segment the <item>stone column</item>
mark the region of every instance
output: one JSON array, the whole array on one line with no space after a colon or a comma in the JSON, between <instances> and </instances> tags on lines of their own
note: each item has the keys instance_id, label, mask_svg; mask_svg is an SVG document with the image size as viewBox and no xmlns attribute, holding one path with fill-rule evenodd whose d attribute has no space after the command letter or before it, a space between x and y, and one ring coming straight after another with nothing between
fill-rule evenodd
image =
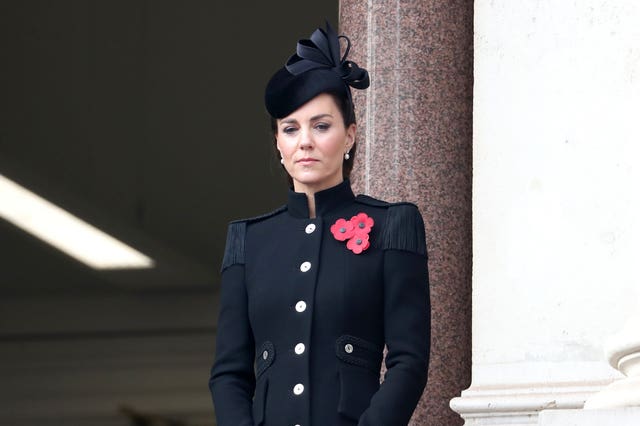
<instances>
[{"instance_id":1,"label":"stone column","mask_svg":"<svg viewBox=\"0 0 640 426\"><path fill-rule=\"evenodd\" d=\"M471 209L471 174L473 1L440 1L342 0L340 7L341 30L352 39L352 58L368 69L372 78L371 87L365 92L354 91L358 118L358 150L352 179L355 190L390 201L407 200L416 203L421 209L426 225L433 310L431 360L427 389L412 421L412 425L454 426L463 422L448 406L449 400L470 383Z\"/></svg>"},{"instance_id":2,"label":"stone column","mask_svg":"<svg viewBox=\"0 0 640 426\"><path fill-rule=\"evenodd\" d=\"M634 296L638 283L637 261L640 250L640 166L638 115L640 103L640 3L635 0L527 1L475 0L473 240L473 351L472 384L451 406L466 420L465 425L538 425L538 412L549 408L549 420L576 408L581 412L586 399L622 375L608 365L602 351L607 338L617 332L638 307ZM621 351L621 359L638 351L637 333L625 341L630 351ZM550 424L587 425L581 421ZM597 424L618 425L615 419ZM630 368L638 362L625 358Z\"/></svg>"}]
</instances>

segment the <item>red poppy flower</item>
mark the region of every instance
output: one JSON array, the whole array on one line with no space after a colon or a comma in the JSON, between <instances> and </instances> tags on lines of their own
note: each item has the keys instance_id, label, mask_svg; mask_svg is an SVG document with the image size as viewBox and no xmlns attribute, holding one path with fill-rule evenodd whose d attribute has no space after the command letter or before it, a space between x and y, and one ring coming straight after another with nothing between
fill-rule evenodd
<instances>
[{"instance_id":1,"label":"red poppy flower","mask_svg":"<svg viewBox=\"0 0 640 426\"><path fill-rule=\"evenodd\" d=\"M356 234L355 236L348 240L347 244L347 248L355 254L360 254L370 246L369 239L369 234Z\"/></svg>"},{"instance_id":2,"label":"red poppy flower","mask_svg":"<svg viewBox=\"0 0 640 426\"><path fill-rule=\"evenodd\" d=\"M332 225L330 229L335 239L339 241L343 241L347 240L347 248L355 254L360 254L370 246L369 237L369 233L374 224L374 220L366 215L365 213L359 213L355 216L354 216L348 221L344 219L340 218Z\"/></svg>"},{"instance_id":3,"label":"red poppy flower","mask_svg":"<svg viewBox=\"0 0 640 426\"><path fill-rule=\"evenodd\" d=\"M354 224L350 221L340 218L331 226L330 230L336 240L340 241L344 241L354 236Z\"/></svg>"},{"instance_id":4,"label":"red poppy flower","mask_svg":"<svg viewBox=\"0 0 640 426\"><path fill-rule=\"evenodd\" d=\"M350 221L353 225L354 230L357 235L364 234L368 234L371 230L374 224L374 220L370 217L363 213L358 213L357 215L352 217Z\"/></svg>"}]
</instances>

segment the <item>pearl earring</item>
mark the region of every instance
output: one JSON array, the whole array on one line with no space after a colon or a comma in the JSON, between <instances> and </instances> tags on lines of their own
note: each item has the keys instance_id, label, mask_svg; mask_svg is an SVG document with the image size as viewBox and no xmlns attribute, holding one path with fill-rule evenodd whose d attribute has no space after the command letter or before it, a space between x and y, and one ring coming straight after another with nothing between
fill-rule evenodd
<instances>
[{"instance_id":1,"label":"pearl earring","mask_svg":"<svg viewBox=\"0 0 640 426\"><path fill-rule=\"evenodd\" d=\"M281 157L280 162L283 166L284 164L284 159L282 158Z\"/></svg>"},{"instance_id":2,"label":"pearl earring","mask_svg":"<svg viewBox=\"0 0 640 426\"><path fill-rule=\"evenodd\" d=\"M347 160L351 159L350 158L350 156L349 152L346 152L344 155L344 159Z\"/></svg>"}]
</instances>

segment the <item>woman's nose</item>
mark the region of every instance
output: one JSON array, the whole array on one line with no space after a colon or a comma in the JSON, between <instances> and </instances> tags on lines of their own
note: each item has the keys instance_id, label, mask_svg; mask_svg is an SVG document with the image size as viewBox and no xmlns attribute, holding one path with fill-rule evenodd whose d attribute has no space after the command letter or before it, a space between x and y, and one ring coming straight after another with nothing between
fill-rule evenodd
<instances>
[{"instance_id":1,"label":"woman's nose","mask_svg":"<svg viewBox=\"0 0 640 426\"><path fill-rule=\"evenodd\" d=\"M310 131L308 130L302 130L300 134L300 140L299 144L301 148L305 149L311 147L313 144L313 139Z\"/></svg>"}]
</instances>

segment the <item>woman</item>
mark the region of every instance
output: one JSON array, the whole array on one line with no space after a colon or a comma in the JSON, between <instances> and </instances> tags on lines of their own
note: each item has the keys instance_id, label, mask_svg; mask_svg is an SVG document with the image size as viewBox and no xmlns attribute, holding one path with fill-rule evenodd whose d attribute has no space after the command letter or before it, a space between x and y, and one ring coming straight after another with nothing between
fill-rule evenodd
<instances>
[{"instance_id":1,"label":"woman","mask_svg":"<svg viewBox=\"0 0 640 426\"><path fill-rule=\"evenodd\" d=\"M317 29L308 40L299 41L296 54L272 78L266 87L265 104L272 117L276 148L292 185L286 206L260 217L230 223L222 269L222 284L216 358L209 381L219 426L282 425L316 426L363 425L406 426L426 384L429 349L430 316L426 251L423 221L415 205L407 203L388 203L365 196L354 196L348 179L356 147L356 123L349 86L363 89L369 86L368 72L346 59L349 48L341 59L339 39L327 23L327 30ZM385 379L380 385L379 376L384 346L388 348Z\"/></svg>"}]
</instances>

